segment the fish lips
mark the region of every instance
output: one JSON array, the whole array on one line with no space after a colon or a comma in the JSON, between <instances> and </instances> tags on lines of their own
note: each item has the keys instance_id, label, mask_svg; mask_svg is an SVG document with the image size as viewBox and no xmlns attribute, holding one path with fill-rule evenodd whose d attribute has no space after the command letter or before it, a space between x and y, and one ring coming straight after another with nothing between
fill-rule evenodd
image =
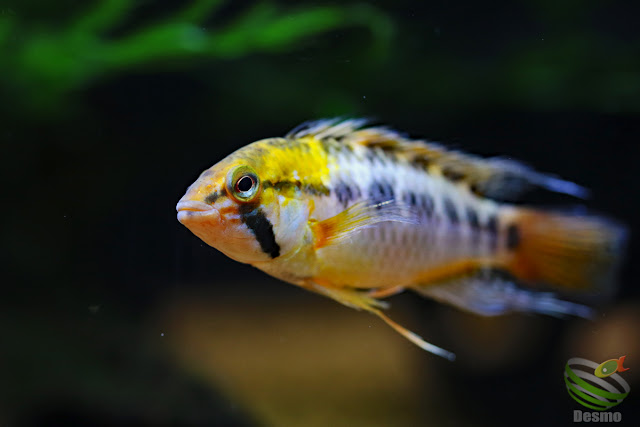
<instances>
[{"instance_id":1,"label":"fish lips","mask_svg":"<svg viewBox=\"0 0 640 427\"><path fill-rule=\"evenodd\" d=\"M181 201L176 205L177 214L177 218L179 222L185 225L194 220L199 220L206 219L210 221L217 222L220 220L220 214L217 209L213 208L211 205L198 201Z\"/></svg>"}]
</instances>

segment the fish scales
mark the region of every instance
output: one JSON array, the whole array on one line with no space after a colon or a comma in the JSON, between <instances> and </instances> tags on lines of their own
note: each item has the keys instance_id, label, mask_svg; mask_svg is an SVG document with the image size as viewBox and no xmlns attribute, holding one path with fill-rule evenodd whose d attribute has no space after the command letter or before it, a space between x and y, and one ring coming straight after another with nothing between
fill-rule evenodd
<instances>
[{"instance_id":1,"label":"fish scales","mask_svg":"<svg viewBox=\"0 0 640 427\"><path fill-rule=\"evenodd\" d=\"M499 206L491 200L482 200L464 188L412 164L402 155L393 156L376 147L353 146L350 150L341 150L334 145L351 143L332 141L324 145L330 160L328 184L330 195L315 198L314 202L319 221L331 217L359 202L370 202L374 204L390 200L409 209L416 209L419 221L415 224L389 222L374 228L362 230L358 238L343 244L322 248L326 274L331 274L348 279L349 284L362 288L375 288L387 285L409 285L418 273L426 267L470 257L482 257L490 255L498 249L496 232L484 226L493 217L498 216ZM470 210L480 226L474 226L468 219ZM428 248L443 248L437 251Z\"/></svg>"},{"instance_id":2,"label":"fish scales","mask_svg":"<svg viewBox=\"0 0 640 427\"><path fill-rule=\"evenodd\" d=\"M592 312L588 307L556 298L554 294L537 292L541 285L567 294L584 292L611 293L626 235L626 228L610 219L513 205L505 202L534 187L583 198L588 191L576 184L536 171L517 162L500 158L485 159L448 149L441 145L412 139L384 127L367 127L366 121L331 119L304 123L282 138L269 138L244 146L204 172L187 190L177 206L178 220L205 242L235 260L252 265L273 276L335 300L347 306L373 313L409 340L423 349L452 360L454 354L431 344L393 321L382 311L386 306L381 299L407 290L485 317L518 310L555 315L571 314L586 317Z\"/></svg>"}]
</instances>

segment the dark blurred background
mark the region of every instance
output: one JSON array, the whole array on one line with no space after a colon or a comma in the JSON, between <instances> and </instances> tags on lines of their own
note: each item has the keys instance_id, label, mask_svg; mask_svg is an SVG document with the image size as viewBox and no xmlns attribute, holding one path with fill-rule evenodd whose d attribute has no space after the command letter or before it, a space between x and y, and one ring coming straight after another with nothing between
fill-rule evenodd
<instances>
[{"instance_id":1,"label":"dark blurred background","mask_svg":"<svg viewBox=\"0 0 640 427\"><path fill-rule=\"evenodd\" d=\"M637 425L640 369L640 309L638 247L640 100L640 5L621 1L406 1L361 2L105 0L0 1L0 126L3 217L1 227L3 274L0 302L0 426L107 425L387 426L440 425L463 426L568 425L578 405L566 394L562 371L568 358L582 357L599 362L627 354L625 379L631 384L631 396L618 407L625 425ZM235 149L260 138L282 135L304 120L336 116L367 116L406 132L482 155L507 155L590 188L594 194L586 203L563 197L550 202L564 207L579 204L627 223L631 232L617 299L604 305L595 321L522 315L483 319L408 294L392 298L391 317L438 345L458 354L453 364L419 350L378 320L277 281L206 246L175 220L175 204L199 173Z\"/></svg>"}]
</instances>

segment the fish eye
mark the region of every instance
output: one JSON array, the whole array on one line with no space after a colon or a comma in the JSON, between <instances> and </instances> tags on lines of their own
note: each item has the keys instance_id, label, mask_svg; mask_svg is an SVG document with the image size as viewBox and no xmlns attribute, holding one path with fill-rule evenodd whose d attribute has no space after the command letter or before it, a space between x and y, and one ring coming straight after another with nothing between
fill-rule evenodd
<instances>
[{"instance_id":1,"label":"fish eye","mask_svg":"<svg viewBox=\"0 0 640 427\"><path fill-rule=\"evenodd\" d=\"M255 182L253 178L249 175L245 175L245 176L240 177L236 183L235 188L236 186L236 191L241 192L247 192L251 190L255 184Z\"/></svg>"},{"instance_id":2,"label":"fish eye","mask_svg":"<svg viewBox=\"0 0 640 427\"><path fill-rule=\"evenodd\" d=\"M259 194L260 184L257 175L253 169L248 166L239 166L229 172L227 183L227 189L229 194L235 199L240 202L249 202L255 198Z\"/></svg>"}]
</instances>

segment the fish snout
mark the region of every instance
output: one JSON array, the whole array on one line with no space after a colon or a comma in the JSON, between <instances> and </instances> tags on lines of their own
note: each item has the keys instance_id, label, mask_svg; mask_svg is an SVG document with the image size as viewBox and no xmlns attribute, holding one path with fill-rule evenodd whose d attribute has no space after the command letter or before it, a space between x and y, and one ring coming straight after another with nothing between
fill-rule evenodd
<instances>
[{"instance_id":1,"label":"fish snout","mask_svg":"<svg viewBox=\"0 0 640 427\"><path fill-rule=\"evenodd\" d=\"M180 200L176 207L178 221L183 224L192 220L203 219L207 219L208 221L217 222L221 220L220 214L217 209L206 203L198 201L186 201Z\"/></svg>"}]
</instances>

